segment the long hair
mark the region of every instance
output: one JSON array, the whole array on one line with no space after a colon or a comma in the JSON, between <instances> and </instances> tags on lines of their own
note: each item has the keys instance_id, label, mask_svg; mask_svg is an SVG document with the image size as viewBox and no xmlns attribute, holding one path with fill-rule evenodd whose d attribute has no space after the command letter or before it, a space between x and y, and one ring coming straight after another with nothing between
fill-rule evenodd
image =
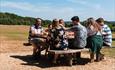
<instances>
[{"instance_id":1,"label":"long hair","mask_svg":"<svg viewBox=\"0 0 115 70\"><path fill-rule=\"evenodd\" d=\"M56 19L55 18L52 22L52 28L56 28L59 24L59 21Z\"/></svg>"},{"instance_id":2,"label":"long hair","mask_svg":"<svg viewBox=\"0 0 115 70\"><path fill-rule=\"evenodd\" d=\"M93 26L95 31L98 32L96 31L101 31L101 26L92 18L88 18L87 21L87 27Z\"/></svg>"}]
</instances>

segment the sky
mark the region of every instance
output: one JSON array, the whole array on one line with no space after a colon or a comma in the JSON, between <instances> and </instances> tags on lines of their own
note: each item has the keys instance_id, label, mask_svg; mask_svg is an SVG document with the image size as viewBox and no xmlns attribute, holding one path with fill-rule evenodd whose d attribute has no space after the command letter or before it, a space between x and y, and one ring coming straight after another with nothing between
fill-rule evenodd
<instances>
[{"instance_id":1,"label":"sky","mask_svg":"<svg viewBox=\"0 0 115 70\"><path fill-rule=\"evenodd\" d=\"M63 19L67 21L70 21L71 17L75 16L79 16L80 20L82 21L88 19L90 17L94 17L92 18L96 19L100 17L104 18L106 20L111 21L115 21L115 0L0 0L0 12L5 12L14 13L18 15L23 16L36 17L34 18L39 17L46 20L46 19L53 20L54 18Z\"/></svg>"}]
</instances>

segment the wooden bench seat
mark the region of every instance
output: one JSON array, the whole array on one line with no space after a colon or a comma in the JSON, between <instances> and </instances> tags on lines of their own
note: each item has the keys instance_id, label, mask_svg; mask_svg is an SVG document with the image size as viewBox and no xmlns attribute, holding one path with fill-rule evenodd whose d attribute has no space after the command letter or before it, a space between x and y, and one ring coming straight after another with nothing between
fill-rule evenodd
<instances>
[{"instance_id":1,"label":"wooden bench seat","mask_svg":"<svg viewBox=\"0 0 115 70\"><path fill-rule=\"evenodd\" d=\"M48 50L49 53L58 54L64 54L75 53L85 51L89 51L89 49L87 48L83 48L85 49L74 49L62 50Z\"/></svg>"},{"instance_id":2,"label":"wooden bench seat","mask_svg":"<svg viewBox=\"0 0 115 70\"><path fill-rule=\"evenodd\" d=\"M68 57L67 56L68 60L69 61L67 61L70 66L71 66L73 62L72 63L72 58L73 58L75 54L88 51L90 50L87 48L83 48L85 49L74 49L62 50L48 50L48 54L50 55L54 54L52 55L54 56L52 60L53 60L53 63L56 63L57 58L61 55L67 55Z\"/></svg>"}]
</instances>

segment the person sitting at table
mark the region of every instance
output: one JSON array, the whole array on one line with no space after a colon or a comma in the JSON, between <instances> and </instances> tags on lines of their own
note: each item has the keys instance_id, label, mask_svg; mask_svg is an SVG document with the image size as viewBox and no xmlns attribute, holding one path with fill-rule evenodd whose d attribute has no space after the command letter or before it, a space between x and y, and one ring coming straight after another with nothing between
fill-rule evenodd
<instances>
[{"instance_id":1,"label":"person sitting at table","mask_svg":"<svg viewBox=\"0 0 115 70\"><path fill-rule=\"evenodd\" d=\"M63 19L59 19L59 25L65 29L66 31L64 20Z\"/></svg>"},{"instance_id":2,"label":"person sitting at table","mask_svg":"<svg viewBox=\"0 0 115 70\"><path fill-rule=\"evenodd\" d=\"M84 26L80 24L80 21L78 16L75 16L71 18L73 26L73 27L70 28L70 30L74 32L74 37L75 37L73 42L73 46L70 46L70 48L77 49L81 49L85 48L86 44L87 35L87 31L85 27Z\"/></svg>"},{"instance_id":3,"label":"person sitting at table","mask_svg":"<svg viewBox=\"0 0 115 70\"><path fill-rule=\"evenodd\" d=\"M41 51L45 49L46 46L47 48L47 44L46 42L45 44L46 40L44 37L44 30L41 25L42 24L42 20L40 18L36 18L36 23L31 26L30 28L30 32L31 38L30 38L33 48L33 57L35 58L40 56L41 55Z\"/></svg>"},{"instance_id":4,"label":"person sitting at table","mask_svg":"<svg viewBox=\"0 0 115 70\"><path fill-rule=\"evenodd\" d=\"M104 19L103 18L99 18L95 21L101 26L102 31L103 41L103 46L112 47L112 33L110 27L106 24L104 23Z\"/></svg>"},{"instance_id":5,"label":"person sitting at table","mask_svg":"<svg viewBox=\"0 0 115 70\"><path fill-rule=\"evenodd\" d=\"M96 24L96 21L92 18L88 18L87 21L87 27L86 25L88 34L87 42L87 45L90 49L90 56L91 62L94 62L94 54L96 54L96 61L99 61L103 59L103 56L100 51L101 51L102 45L103 45L102 32L101 28L97 22Z\"/></svg>"},{"instance_id":6,"label":"person sitting at table","mask_svg":"<svg viewBox=\"0 0 115 70\"><path fill-rule=\"evenodd\" d=\"M56 19L54 19L52 23L52 29L50 30L50 34L51 40L50 38L51 44L51 45L50 49L57 50L66 50L68 46L68 42L66 37L64 28L63 27L59 25L59 21Z\"/></svg>"}]
</instances>

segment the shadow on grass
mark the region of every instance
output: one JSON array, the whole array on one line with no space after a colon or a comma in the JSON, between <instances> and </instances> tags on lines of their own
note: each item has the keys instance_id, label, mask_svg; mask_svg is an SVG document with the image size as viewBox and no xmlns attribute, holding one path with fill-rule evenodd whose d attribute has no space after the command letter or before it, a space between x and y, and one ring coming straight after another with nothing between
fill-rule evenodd
<instances>
[{"instance_id":1,"label":"shadow on grass","mask_svg":"<svg viewBox=\"0 0 115 70\"><path fill-rule=\"evenodd\" d=\"M115 38L112 38L113 41L115 41Z\"/></svg>"},{"instance_id":2,"label":"shadow on grass","mask_svg":"<svg viewBox=\"0 0 115 70\"><path fill-rule=\"evenodd\" d=\"M55 67L64 66L68 66L64 60L66 59L61 59L60 61L62 62L55 64L51 63L50 59L49 61L47 57L46 59L46 56L42 55L41 58L37 59L38 60L33 59L31 55L22 56L18 55L12 55L14 56L10 56L10 57L22 60L25 62L20 64L23 65L35 66L43 68ZM77 60L77 63L72 64L74 65L84 65L88 63L90 61L89 58L81 58Z\"/></svg>"}]
</instances>

